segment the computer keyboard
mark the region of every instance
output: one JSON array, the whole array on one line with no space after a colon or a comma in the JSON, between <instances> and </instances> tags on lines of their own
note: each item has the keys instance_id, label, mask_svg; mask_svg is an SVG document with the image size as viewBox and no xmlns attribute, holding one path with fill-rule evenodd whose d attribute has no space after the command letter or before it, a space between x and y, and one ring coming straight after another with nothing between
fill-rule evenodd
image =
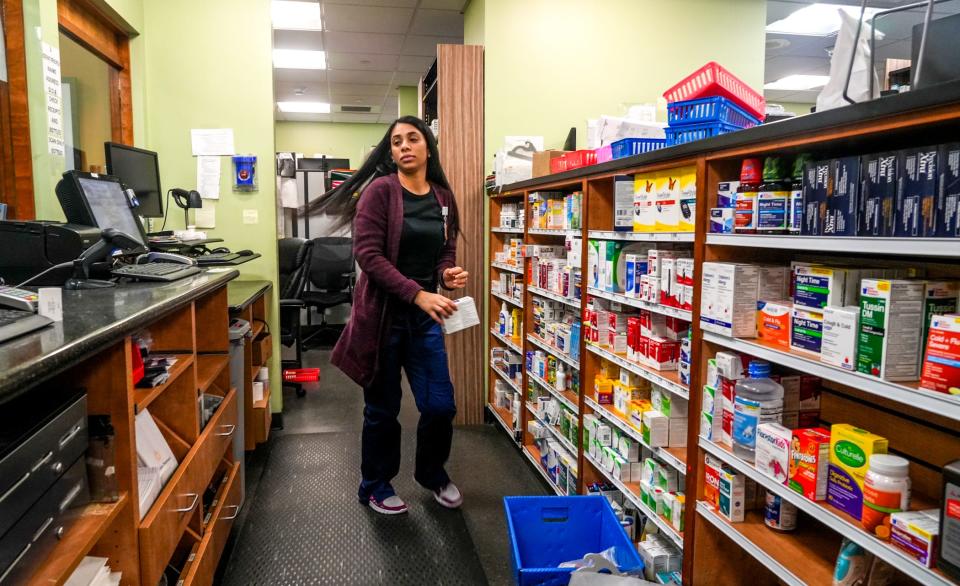
<instances>
[{"instance_id":1,"label":"computer keyboard","mask_svg":"<svg viewBox=\"0 0 960 586\"><path fill-rule=\"evenodd\" d=\"M186 265L175 263L168 263L157 262L137 265L125 265L111 270L111 274L121 277L151 281L164 281L166 282L178 280L198 273L202 270L196 266Z\"/></svg>"},{"instance_id":2,"label":"computer keyboard","mask_svg":"<svg viewBox=\"0 0 960 586\"><path fill-rule=\"evenodd\" d=\"M11 309L0 308L0 343L51 324L53 320L27 311Z\"/></svg>"},{"instance_id":3,"label":"computer keyboard","mask_svg":"<svg viewBox=\"0 0 960 586\"><path fill-rule=\"evenodd\" d=\"M195 259L199 265L214 264L233 261L241 256L237 253L211 253L195 257Z\"/></svg>"}]
</instances>

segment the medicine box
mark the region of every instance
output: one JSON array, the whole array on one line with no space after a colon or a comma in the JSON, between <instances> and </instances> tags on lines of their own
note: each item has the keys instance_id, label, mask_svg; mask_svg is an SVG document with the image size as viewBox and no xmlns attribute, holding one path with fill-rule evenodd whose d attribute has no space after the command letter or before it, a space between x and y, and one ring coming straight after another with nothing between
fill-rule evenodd
<instances>
[{"instance_id":1,"label":"medicine box","mask_svg":"<svg viewBox=\"0 0 960 586\"><path fill-rule=\"evenodd\" d=\"M821 356L820 361L850 371L856 371L856 348L860 311L859 307L855 306L838 307L826 306L823 311Z\"/></svg>"},{"instance_id":2,"label":"medicine box","mask_svg":"<svg viewBox=\"0 0 960 586\"><path fill-rule=\"evenodd\" d=\"M792 304L781 301L768 301L760 300L757 304L756 318L757 322L757 338L763 342L787 350L790 346L790 327L792 315Z\"/></svg>"},{"instance_id":3,"label":"medicine box","mask_svg":"<svg viewBox=\"0 0 960 586\"><path fill-rule=\"evenodd\" d=\"M812 311L822 311L822 308L828 305L843 305L847 274L846 269L815 265L813 266L798 266L794 268L793 302L795 307Z\"/></svg>"},{"instance_id":4,"label":"medicine box","mask_svg":"<svg viewBox=\"0 0 960 586\"><path fill-rule=\"evenodd\" d=\"M790 267L781 265L760 265L758 268L758 298L769 300L781 300L790 298L790 280L792 276Z\"/></svg>"},{"instance_id":5,"label":"medicine box","mask_svg":"<svg viewBox=\"0 0 960 586\"><path fill-rule=\"evenodd\" d=\"M719 182L718 184L716 208L721 208L734 209L736 202L736 198L740 185L740 181L731 181L727 182Z\"/></svg>"},{"instance_id":6,"label":"medicine box","mask_svg":"<svg viewBox=\"0 0 960 586\"><path fill-rule=\"evenodd\" d=\"M718 507L719 501L720 476L722 465L722 461L707 453L704 457L704 480L703 497L705 502L714 507Z\"/></svg>"},{"instance_id":7,"label":"medicine box","mask_svg":"<svg viewBox=\"0 0 960 586\"><path fill-rule=\"evenodd\" d=\"M835 424L831 427L830 450L830 460L827 493L827 502L860 521L862 513L863 489L870 456L874 454L882 454L887 452L888 443L887 439L849 424Z\"/></svg>"},{"instance_id":8,"label":"medicine box","mask_svg":"<svg viewBox=\"0 0 960 586\"><path fill-rule=\"evenodd\" d=\"M940 174L936 207L936 237L955 237L960 236L960 143L952 143L941 145L939 153L939 168Z\"/></svg>"},{"instance_id":9,"label":"medicine box","mask_svg":"<svg viewBox=\"0 0 960 586\"><path fill-rule=\"evenodd\" d=\"M721 515L731 522L743 522L746 510L746 477L725 466L719 470L718 499L718 509Z\"/></svg>"},{"instance_id":10,"label":"medicine box","mask_svg":"<svg viewBox=\"0 0 960 586\"><path fill-rule=\"evenodd\" d=\"M789 220L788 209L790 202L790 196L789 183L776 189L763 189L759 191L756 204L756 227L759 234L783 234L787 232Z\"/></svg>"},{"instance_id":11,"label":"medicine box","mask_svg":"<svg viewBox=\"0 0 960 586\"><path fill-rule=\"evenodd\" d=\"M791 315L790 342L790 348L820 354L822 346L823 328L824 317L822 313L794 308Z\"/></svg>"},{"instance_id":12,"label":"medicine box","mask_svg":"<svg viewBox=\"0 0 960 586\"><path fill-rule=\"evenodd\" d=\"M938 178L937 166L938 150L936 146L902 151L900 167L901 172L896 201L894 237L935 237L935 208Z\"/></svg>"},{"instance_id":13,"label":"medicine box","mask_svg":"<svg viewBox=\"0 0 960 586\"><path fill-rule=\"evenodd\" d=\"M921 374L920 388L953 395L960 395L960 315L954 314L933 316L927 338Z\"/></svg>"},{"instance_id":14,"label":"medicine box","mask_svg":"<svg viewBox=\"0 0 960 586\"><path fill-rule=\"evenodd\" d=\"M658 411L650 410L643 413L641 433L645 444L653 448L660 447L665 447L669 445L669 419Z\"/></svg>"},{"instance_id":15,"label":"medicine box","mask_svg":"<svg viewBox=\"0 0 960 586\"><path fill-rule=\"evenodd\" d=\"M716 375L717 379L716 383L710 386L720 387L720 382L719 377L735 381L746 377L746 370L743 357L735 352L723 351L718 351L713 360L716 366ZM708 382L712 378L708 376Z\"/></svg>"},{"instance_id":16,"label":"medicine box","mask_svg":"<svg viewBox=\"0 0 960 586\"><path fill-rule=\"evenodd\" d=\"M788 476L788 486L796 492L813 501L821 501L826 499L830 453L830 431L824 428L795 429L792 434L792 438Z\"/></svg>"},{"instance_id":17,"label":"medicine box","mask_svg":"<svg viewBox=\"0 0 960 586\"><path fill-rule=\"evenodd\" d=\"M823 229L823 234L833 236L857 236L858 204L857 198L860 179L860 157L845 157L831 160L829 184L827 195L827 214L824 220Z\"/></svg>"},{"instance_id":18,"label":"medicine box","mask_svg":"<svg viewBox=\"0 0 960 586\"><path fill-rule=\"evenodd\" d=\"M894 235L894 207L898 185L898 170L899 158L897 153L879 153L861 157L861 181L858 229L858 236L872 236L889 237Z\"/></svg>"},{"instance_id":19,"label":"medicine box","mask_svg":"<svg viewBox=\"0 0 960 586\"><path fill-rule=\"evenodd\" d=\"M919 379L924 283L919 281L865 279L861 282L860 301L860 320L857 347L857 371L893 381L913 381Z\"/></svg>"},{"instance_id":20,"label":"medicine box","mask_svg":"<svg viewBox=\"0 0 960 586\"><path fill-rule=\"evenodd\" d=\"M696 208L696 167L682 167L676 172L679 177L679 225L678 230L681 232L694 232L695 228Z\"/></svg>"},{"instance_id":21,"label":"medicine box","mask_svg":"<svg viewBox=\"0 0 960 586\"><path fill-rule=\"evenodd\" d=\"M891 533L890 540L893 545L918 561L925 567L929 568L935 565L937 547L940 538L939 534L940 512L936 509L930 510L897 512L891 514ZM953 543L950 547L956 547Z\"/></svg>"},{"instance_id":22,"label":"medicine box","mask_svg":"<svg viewBox=\"0 0 960 586\"><path fill-rule=\"evenodd\" d=\"M960 282L954 281L926 281L924 289L924 308L922 321L923 329L921 343L925 343L932 316L956 313L958 309L958 298L960 298Z\"/></svg>"},{"instance_id":23,"label":"medicine box","mask_svg":"<svg viewBox=\"0 0 960 586\"><path fill-rule=\"evenodd\" d=\"M710 233L717 233L728 234L733 232L734 220L734 208L710 208Z\"/></svg>"},{"instance_id":24,"label":"medicine box","mask_svg":"<svg viewBox=\"0 0 960 586\"><path fill-rule=\"evenodd\" d=\"M762 423L757 427L756 438L755 467L764 474L772 478L779 483L786 485L790 463L790 451L793 435L791 430L778 423Z\"/></svg>"},{"instance_id":25,"label":"medicine box","mask_svg":"<svg viewBox=\"0 0 960 586\"><path fill-rule=\"evenodd\" d=\"M614 179L614 231L633 231L634 206L634 193L635 177L632 175L616 175Z\"/></svg>"},{"instance_id":26,"label":"medicine box","mask_svg":"<svg viewBox=\"0 0 960 586\"><path fill-rule=\"evenodd\" d=\"M656 215L655 226L655 232L679 232L680 218L680 179L675 170L658 173L656 181L656 196L655 211Z\"/></svg>"},{"instance_id":27,"label":"medicine box","mask_svg":"<svg viewBox=\"0 0 960 586\"><path fill-rule=\"evenodd\" d=\"M679 474L677 470L668 466L658 466L654 477L655 479L654 486L668 492L673 492L680 489L679 478Z\"/></svg>"},{"instance_id":28,"label":"medicine box","mask_svg":"<svg viewBox=\"0 0 960 586\"><path fill-rule=\"evenodd\" d=\"M656 225L656 176L651 174L635 174L634 197L634 215L633 232L654 232Z\"/></svg>"},{"instance_id":29,"label":"medicine box","mask_svg":"<svg viewBox=\"0 0 960 586\"><path fill-rule=\"evenodd\" d=\"M701 326L704 330L732 337L752 338L756 336L756 323L755 316L757 297L759 270L756 266L741 264L708 262L703 264L703 274L701 294Z\"/></svg>"},{"instance_id":30,"label":"medicine box","mask_svg":"<svg viewBox=\"0 0 960 586\"><path fill-rule=\"evenodd\" d=\"M830 165L828 161L806 163L804 170L802 186L803 192L803 205L801 234L813 236L821 235L823 225L827 212L827 196L829 181L829 175Z\"/></svg>"}]
</instances>

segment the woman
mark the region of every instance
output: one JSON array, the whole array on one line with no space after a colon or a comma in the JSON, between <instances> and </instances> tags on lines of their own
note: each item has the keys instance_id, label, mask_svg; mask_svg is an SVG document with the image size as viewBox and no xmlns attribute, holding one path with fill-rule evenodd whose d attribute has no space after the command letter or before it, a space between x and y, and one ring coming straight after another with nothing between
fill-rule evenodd
<instances>
[{"instance_id":1,"label":"woman","mask_svg":"<svg viewBox=\"0 0 960 586\"><path fill-rule=\"evenodd\" d=\"M433 493L435 501L448 508L458 508L463 500L460 492L444 470L452 439L452 423L456 410L440 323L457 309L453 301L436 293L438 285L450 290L466 286L468 273L454 264L459 226L456 202L440 164L436 142L429 128L419 118L407 116L397 119L357 173L318 201L311 211L338 215L343 224L353 222L354 255L362 271L355 288L350 320L333 351L332 363L363 387L365 404L359 501L382 514L401 514L408 510L390 483L399 470L401 429L397 420L401 399L401 368L406 372L420 416L417 432L415 480Z\"/></svg>"}]
</instances>

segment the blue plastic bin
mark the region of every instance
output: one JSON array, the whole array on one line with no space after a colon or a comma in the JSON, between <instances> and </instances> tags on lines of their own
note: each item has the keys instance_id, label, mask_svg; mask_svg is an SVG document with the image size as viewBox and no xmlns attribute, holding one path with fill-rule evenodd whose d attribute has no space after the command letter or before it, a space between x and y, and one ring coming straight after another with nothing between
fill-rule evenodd
<instances>
[{"instance_id":1,"label":"blue plastic bin","mask_svg":"<svg viewBox=\"0 0 960 586\"><path fill-rule=\"evenodd\" d=\"M619 523L611 506L603 496L532 497L503 497L511 546L512 566L516 582L520 586L547 585L552 586L568 584L572 570L558 568L560 563L580 559L588 553L598 553L614 546L616 562L621 571L642 570L644 565L636 549Z\"/></svg>"},{"instance_id":2,"label":"blue plastic bin","mask_svg":"<svg viewBox=\"0 0 960 586\"><path fill-rule=\"evenodd\" d=\"M626 138L611 143L612 153L613 160L649 152L665 147L666 143L666 139L636 138Z\"/></svg>"},{"instance_id":3,"label":"blue plastic bin","mask_svg":"<svg viewBox=\"0 0 960 586\"><path fill-rule=\"evenodd\" d=\"M668 122L671 127L687 125L717 122L741 128L750 128L758 125L760 121L734 102L719 96L676 102L668 104Z\"/></svg>"},{"instance_id":4,"label":"blue plastic bin","mask_svg":"<svg viewBox=\"0 0 960 586\"><path fill-rule=\"evenodd\" d=\"M740 130L738 127L726 124L713 122L713 123L670 127L666 129L667 145L670 146L682 144Z\"/></svg>"}]
</instances>

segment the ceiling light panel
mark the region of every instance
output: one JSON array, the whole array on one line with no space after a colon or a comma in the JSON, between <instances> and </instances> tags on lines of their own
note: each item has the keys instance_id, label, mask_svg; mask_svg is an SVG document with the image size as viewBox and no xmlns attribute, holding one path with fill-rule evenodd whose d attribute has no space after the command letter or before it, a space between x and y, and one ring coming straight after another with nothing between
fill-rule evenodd
<instances>
[{"instance_id":1,"label":"ceiling light panel","mask_svg":"<svg viewBox=\"0 0 960 586\"><path fill-rule=\"evenodd\" d=\"M282 101L276 103L280 112L289 113L300 113L325 114L330 112L330 104L325 102L291 101Z\"/></svg>"},{"instance_id":2,"label":"ceiling light panel","mask_svg":"<svg viewBox=\"0 0 960 586\"><path fill-rule=\"evenodd\" d=\"M849 6L826 3L815 3L799 9L782 19L767 25L766 32L771 33L798 35L826 36L834 34L840 29L841 21L839 10L843 10L854 18L860 18L860 8L856 6ZM875 8L867 8L865 14L867 20L881 9Z\"/></svg>"},{"instance_id":3,"label":"ceiling light panel","mask_svg":"<svg viewBox=\"0 0 960 586\"><path fill-rule=\"evenodd\" d=\"M321 11L319 1L279 0L273 0L271 4L271 15L274 29L289 30L322 30Z\"/></svg>"},{"instance_id":4,"label":"ceiling light panel","mask_svg":"<svg viewBox=\"0 0 960 586\"><path fill-rule=\"evenodd\" d=\"M765 90L790 90L795 91L806 90L810 90L825 86L831 77L824 75L813 75L793 74L763 85Z\"/></svg>"},{"instance_id":5,"label":"ceiling light panel","mask_svg":"<svg viewBox=\"0 0 960 586\"><path fill-rule=\"evenodd\" d=\"M297 49L273 49L273 64L275 68L282 69L300 69L319 70L326 69L326 56L324 51L307 50Z\"/></svg>"}]
</instances>

